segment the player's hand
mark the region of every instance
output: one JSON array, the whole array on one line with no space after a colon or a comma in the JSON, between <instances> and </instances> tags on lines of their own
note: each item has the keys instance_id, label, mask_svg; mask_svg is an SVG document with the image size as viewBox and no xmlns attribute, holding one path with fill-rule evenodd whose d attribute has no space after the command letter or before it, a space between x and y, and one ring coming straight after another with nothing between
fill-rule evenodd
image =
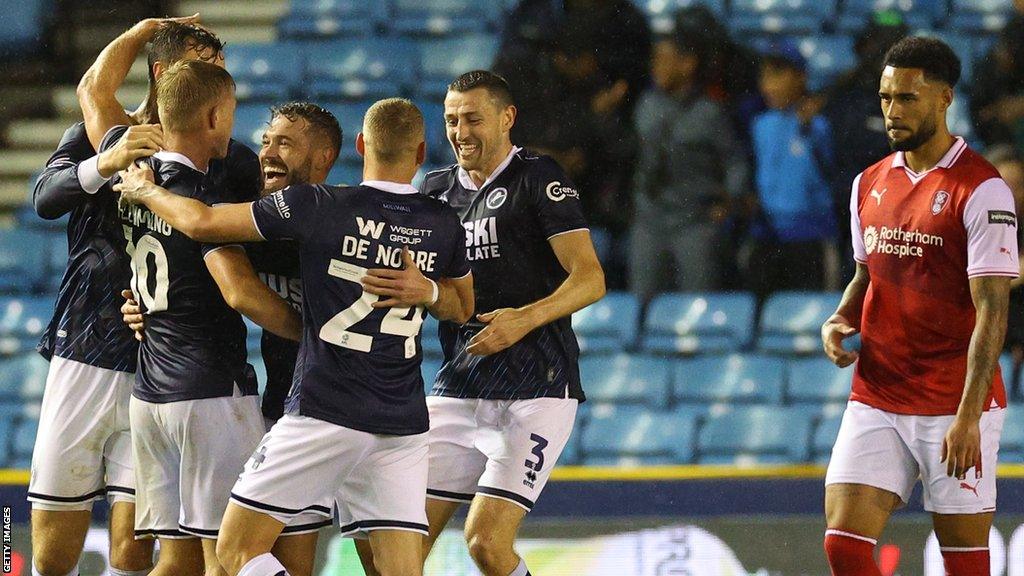
<instances>
[{"instance_id":1,"label":"player's hand","mask_svg":"<svg viewBox=\"0 0 1024 576\"><path fill-rule=\"evenodd\" d=\"M854 363L859 356L857 352L845 350L842 343L844 339L859 332L842 316L835 314L824 323L821 329L821 333L824 351L829 359L840 368L844 368Z\"/></svg>"},{"instance_id":2,"label":"player's hand","mask_svg":"<svg viewBox=\"0 0 1024 576\"><path fill-rule=\"evenodd\" d=\"M140 342L144 340L144 317L140 306L136 300L132 290L122 290L121 295L126 300L121 309L124 323L133 331L136 339Z\"/></svg>"},{"instance_id":3,"label":"player's hand","mask_svg":"<svg viewBox=\"0 0 1024 576\"><path fill-rule=\"evenodd\" d=\"M135 30L148 37L152 37L157 31L165 26L169 23L190 24L194 24L198 23L200 18L199 13L190 16L169 18L150 18L142 20L134 26Z\"/></svg>"},{"instance_id":4,"label":"player's hand","mask_svg":"<svg viewBox=\"0 0 1024 576\"><path fill-rule=\"evenodd\" d=\"M113 147L99 154L97 165L98 170L102 176L106 178L110 177L119 171L125 170L140 158L151 156L162 149L163 143L162 127L158 124L141 124L129 127L121 138Z\"/></svg>"},{"instance_id":5,"label":"player's hand","mask_svg":"<svg viewBox=\"0 0 1024 576\"><path fill-rule=\"evenodd\" d=\"M400 307L408 307L432 304L434 287L430 280L425 277L416 265L409 248L403 245L402 252L403 269L399 270L386 268L380 269L369 269L362 280L362 285L365 291L374 295L387 297L372 304L373 308Z\"/></svg>"},{"instance_id":6,"label":"player's hand","mask_svg":"<svg viewBox=\"0 0 1024 576\"><path fill-rule=\"evenodd\" d=\"M484 356L490 355L501 351L513 345L520 340L534 328L527 314L520 309L512 308L504 308L477 315L477 319L487 325L470 340L467 349L467 353Z\"/></svg>"},{"instance_id":7,"label":"player's hand","mask_svg":"<svg viewBox=\"0 0 1024 576\"><path fill-rule=\"evenodd\" d=\"M126 170L120 172L120 181L113 186L114 191L120 192L121 201L130 204L135 204L142 203L147 194L148 187L155 182L154 173L148 163L141 162L131 164Z\"/></svg>"},{"instance_id":8,"label":"player's hand","mask_svg":"<svg viewBox=\"0 0 1024 576\"><path fill-rule=\"evenodd\" d=\"M945 462L947 466L947 475L962 480L966 478L967 471L973 467L975 471L975 479L981 478L983 473L982 466L980 425L980 418L963 417L958 414L947 431L943 443L940 462Z\"/></svg>"}]
</instances>

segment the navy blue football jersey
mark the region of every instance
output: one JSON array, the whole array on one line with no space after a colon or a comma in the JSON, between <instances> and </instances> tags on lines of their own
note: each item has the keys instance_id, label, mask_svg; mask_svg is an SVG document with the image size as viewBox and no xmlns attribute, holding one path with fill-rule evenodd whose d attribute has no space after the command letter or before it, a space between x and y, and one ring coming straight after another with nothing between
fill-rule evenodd
<instances>
[{"instance_id":1,"label":"navy blue football jersey","mask_svg":"<svg viewBox=\"0 0 1024 576\"><path fill-rule=\"evenodd\" d=\"M291 241L277 241L246 244L246 251L253 266L261 280L271 289L301 313L303 298L298 244ZM276 420L283 415L286 398L292 384L298 351L299 343L273 334L263 329L261 339L261 353L266 370L267 380L262 399L262 413L267 419Z\"/></svg>"},{"instance_id":2,"label":"navy blue football jersey","mask_svg":"<svg viewBox=\"0 0 1024 576\"><path fill-rule=\"evenodd\" d=\"M78 164L96 155L87 135L82 122L69 127L35 184L33 199L37 214L51 220L70 212L67 230L68 262L60 284L54 315L36 349L48 360L54 355L100 368L128 372L135 372L137 343L121 319L120 306L123 301L119 292L128 287L130 276L125 234L117 213L117 194L106 184L94 193L86 193L78 177Z\"/></svg>"},{"instance_id":3,"label":"navy blue football jersey","mask_svg":"<svg viewBox=\"0 0 1024 576\"><path fill-rule=\"evenodd\" d=\"M130 236L128 245L133 273L131 286L146 315L146 340L140 345L138 367L133 395L148 402L162 403L230 396L238 392L244 395L257 394L253 369L246 363L246 330L240 315L225 302L204 261L204 255L223 246L197 243L172 227L145 207L121 205L119 215ZM161 151L148 160L153 169L156 183L173 193L213 204L251 200L257 195L254 190L226 189L217 187L214 179L194 168L186 157ZM105 139L104 146L113 144Z\"/></svg>"},{"instance_id":4,"label":"navy blue football jersey","mask_svg":"<svg viewBox=\"0 0 1024 576\"><path fill-rule=\"evenodd\" d=\"M477 314L527 305L550 295L568 278L549 243L550 238L568 232L587 229L577 190L554 159L515 148L497 174L479 190L458 165L429 173L422 184L422 193L446 202L458 211L464 226L467 256L473 271ZM485 327L482 323L472 321L462 326L449 322L440 322L439 334L445 361L434 383L433 394L457 398L520 399L547 397L584 399L578 368L579 347L571 326L571 318L566 317L534 330L513 346L490 356L470 355L466 350L470 339Z\"/></svg>"},{"instance_id":5,"label":"navy blue football jersey","mask_svg":"<svg viewBox=\"0 0 1024 576\"><path fill-rule=\"evenodd\" d=\"M421 372L420 328L425 314L425 307L374 309L371 304L379 299L363 290L361 280L370 268L402 268L401 248L408 245L421 272L432 279L463 277L468 274L462 227L456 213L439 201L417 194L413 186L373 182L388 191L365 185L350 187L315 185L294 185L254 203L253 216L261 235L268 240L290 239L299 242L303 293L303 332L287 411L374 434L407 435L427 432L428 422Z\"/></svg>"}]
</instances>

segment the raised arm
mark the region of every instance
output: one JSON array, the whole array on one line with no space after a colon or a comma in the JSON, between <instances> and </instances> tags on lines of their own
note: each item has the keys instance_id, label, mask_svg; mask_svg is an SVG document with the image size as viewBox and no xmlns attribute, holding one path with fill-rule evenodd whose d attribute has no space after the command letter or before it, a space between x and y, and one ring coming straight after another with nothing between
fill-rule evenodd
<instances>
[{"instance_id":1,"label":"raised arm","mask_svg":"<svg viewBox=\"0 0 1024 576\"><path fill-rule=\"evenodd\" d=\"M164 22L172 21L184 23L197 22L198 14L190 17L167 19L146 19L141 21L107 45L83 76L77 88L78 101L82 110L89 139L94 149L98 149L104 134L113 126L134 124L133 119L125 112L124 107L116 98L116 93L123 83L136 59L145 46Z\"/></svg>"},{"instance_id":2,"label":"raised arm","mask_svg":"<svg viewBox=\"0 0 1024 576\"><path fill-rule=\"evenodd\" d=\"M152 169L145 163L136 163L122 174L122 181L114 185L114 190L120 192L122 201L131 204L142 204L173 227L192 239L201 242L216 243L264 241L253 220L251 203L227 204L211 207L196 199L180 196L172 193L154 183Z\"/></svg>"},{"instance_id":3,"label":"raised arm","mask_svg":"<svg viewBox=\"0 0 1024 576\"><path fill-rule=\"evenodd\" d=\"M281 337L296 341L300 340L302 328L301 318L297 311L259 279L243 249L239 246L225 246L208 251L204 258L207 267L218 286L227 304L265 329Z\"/></svg>"},{"instance_id":4,"label":"raised arm","mask_svg":"<svg viewBox=\"0 0 1024 576\"><path fill-rule=\"evenodd\" d=\"M548 240L562 267L568 272L568 276L551 295L523 307L501 309L478 315L479 320L489 325L471 340L467 349L470 353L484 355L496 353L513 345L534 329L569 315L597 301L604 296L606 288L603 271L592 244L588 230L580 230L557 235Z\"/></svg>"}]
</instances>

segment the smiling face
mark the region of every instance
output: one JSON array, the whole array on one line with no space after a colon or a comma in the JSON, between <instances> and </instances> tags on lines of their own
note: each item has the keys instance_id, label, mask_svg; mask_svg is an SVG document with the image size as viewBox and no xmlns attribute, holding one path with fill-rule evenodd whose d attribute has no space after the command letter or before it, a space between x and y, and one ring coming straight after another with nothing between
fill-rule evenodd
<instances>
[{"instance_id":1,"label":"smiling face","mask_svg":"<svg viewBox=\"0 0 1024 576\"><path fill-rule=\"evenodd\" d=\"M913 151L926 143L936 134L940 122L944 123L946 111L952 101L952 89L943 82L927 78L922 69L886 66L882 72L879 91L879 95L886 128L886 133L891 149L895 151Z\"/></svg>"},{"instance_id":2,"label":"smiling face","mask_svg":"<svg viewBox=\"0 0 1024 576\"><path fill-rule=\"evenodd\" d=\"M297 116L294 121L282 114L274 116L262 138L262 146L259 153L259 157L264 176L264 193L269 194L294 184L309 183L314 161L314 143L305 119Z\"/></svg>"},{"instance_id":3,"label":"smiling face","mask_svg":"<svg viewBox=\"0 0 1024 576\"><path fill-rule=\"evenodd\" d=\"M516 110L512 105L504 106L485 88L474 88L464 92L448 91L444 104L444 113L447 137L455 154L456 160L461 167L470 172L480 172L488 175L500 164L511 148L511 144L509 132L514 122Z\"/></svg>"}]
</instances>

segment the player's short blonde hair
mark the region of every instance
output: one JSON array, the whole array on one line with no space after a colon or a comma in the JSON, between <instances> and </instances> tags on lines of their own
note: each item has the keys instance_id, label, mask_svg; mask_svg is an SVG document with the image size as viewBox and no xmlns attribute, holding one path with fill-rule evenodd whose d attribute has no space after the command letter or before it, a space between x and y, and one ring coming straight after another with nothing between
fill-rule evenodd
<instances>
[{"instance_id":1,"label":"player's short blonde hair","mask_svg":"<svg viewBox=\"0 0 1024 576\"><path fill-rule=\"evenodd\" d=\"M177 132L192 132L201 126L203 112L218 103L224 95L234 90L234 81L230 74L223 68L214 64L198 60L177 62L168 68L160 77L157 83L157 100L159 120L165 130Z\"/></svg>"},{"instance_id":2,"label":"player's short blonde hair","mask_svg":"<svg viewBox=\"0 0 1024 576\"><path fill-rule=\"evenodd\" d=\"M366 112L363 123L363 138L367 153L373 155L379 162L394 163L405 159L409 156L415 157L418 147L424 140L425 131L422 113L414 103L405 98L390 98L376 101Z\"/></svg>"}]
</instances>

